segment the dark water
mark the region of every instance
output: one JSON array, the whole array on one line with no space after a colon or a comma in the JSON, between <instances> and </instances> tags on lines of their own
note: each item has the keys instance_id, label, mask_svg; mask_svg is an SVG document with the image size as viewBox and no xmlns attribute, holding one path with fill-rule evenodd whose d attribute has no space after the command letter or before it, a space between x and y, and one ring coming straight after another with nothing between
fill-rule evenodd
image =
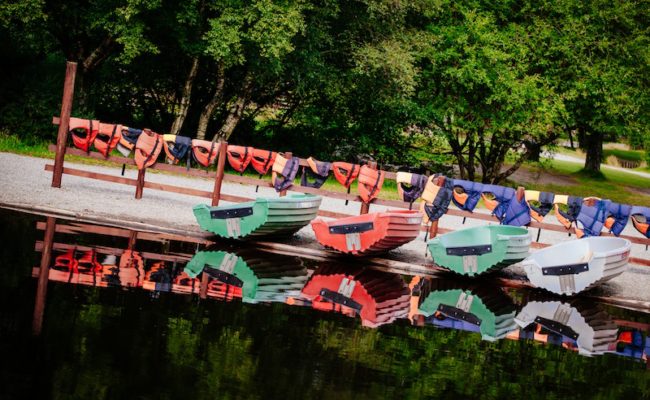
<instances>
[{"instance_id":1,"label":"dark water","mask_svg":"<svg viewBox=\"0 0 650 400\"><path fill-rule=\"evenodd\" d=\"M133 249L144 257L142 276L133 269L113 267L129 244L130 231L111 230L59 220L51 264L70 247L75 259L92 258L93 247L103 271L74 273L51 270L42 335L32 336L32 319L37 282L31 269L39 265L41 254L33 249L44 233L35 226L46 218L0 210L0 356L0 398L113 399L230 398L530 398L650 398L650 371L647 364L650 315L596 304L585 299L569 300L498 288L492 284L402 275L368 268L356 262L302 260L292 256L263 253L229 244L218 249L224 253L206 253L206 244L139 233ZM185 269L198 273L197 279L176 277ZM200 299L201 279L205 279L207 299ZM200 269L211 262L221 269L205 269L206 279ZM119 255L115 261L104 259L110 252ZM142 285L128 289L117 285Z\"/></svg>"}]
</instances>

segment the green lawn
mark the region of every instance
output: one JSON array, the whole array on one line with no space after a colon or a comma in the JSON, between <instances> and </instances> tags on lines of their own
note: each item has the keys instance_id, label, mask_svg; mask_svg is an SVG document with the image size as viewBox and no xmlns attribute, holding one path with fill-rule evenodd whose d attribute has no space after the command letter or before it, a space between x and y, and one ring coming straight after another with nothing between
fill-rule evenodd
<instances>
[{"instance_id":1,"label":"green lawn","mask_svg":"<svg viewBox=\"0 0 650 400\"><path fill-rule=\"evenodd\" d=\"M609 149L604 149L603 152L604 158L611 156L615 156L621 159L631 161L643 161L645 158L645 152L640 150L631 150Z\"/></svg>"}]
</instances>

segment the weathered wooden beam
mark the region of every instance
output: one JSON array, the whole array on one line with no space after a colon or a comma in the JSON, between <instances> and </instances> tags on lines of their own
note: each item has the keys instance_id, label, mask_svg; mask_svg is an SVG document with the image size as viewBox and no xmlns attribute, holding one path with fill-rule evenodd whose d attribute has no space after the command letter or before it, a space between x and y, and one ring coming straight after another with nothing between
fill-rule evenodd
<instances>
[{"instance_id":1,"label":"weathered wooden beam","mask_svg":"<svg viewBox=\"0 0 650 400\"><path fill-rule=\"evenodd\" d=\"M51 186L53 187L60 188L62 179L64 161L67 144L67 138L69 127L69 122L72 108L74 93L74 87L77 64L74 62L67 62L64 84L60 117L60 123L58 130L55 158L54 169Z\"/></svg>"},{"instance_id":2,"label":"weathered wooden beam","mask_svg":"<svg viewBox=\"0 0 650 400\"><path fill-rule=\"evenodd\" d=\"M222 140L220 142L217 163L217 168L212 196L211 206L218 206L221 196L221 188L224 176L225 161L227 154L227 147L228 145L226 141Z\"/></svg>"},{"instance_id":3,"label":"weathered wooden beam","mask_svg":"<svg viewBox=\"0 0 650 400\"><path fill-rule=\"evenodd\" d=\"M55 231L56 221L55 217L47 217L40 266L40 271L42 271L38 279L32 325L32 333L36 336L40 335L42 329L47 291L47 287L49 276L49 269L53 245L53 240Z\"/></svg>"}]
</instances>

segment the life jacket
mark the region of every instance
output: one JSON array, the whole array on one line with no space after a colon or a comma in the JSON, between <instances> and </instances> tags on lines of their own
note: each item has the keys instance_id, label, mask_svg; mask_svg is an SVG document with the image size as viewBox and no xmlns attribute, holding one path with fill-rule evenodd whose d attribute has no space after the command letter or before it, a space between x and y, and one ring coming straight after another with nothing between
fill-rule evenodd
<instances>
[{"instance_id":1,"label":"life jacket","mask_svg":"<svg viewBox=\"0 0 650 400\"><path fill-rule=\"evenodd\" d=\"M253 156L253 148L251 147L228 145L227 148L227 158L232 168L237 172L242 173L247 167L251 160Z\"/></svg>"},{"instance_id":2,"label":"life jacket","mask_svg":"<svg viewBox=\"0 0 650 400\"><path fill-rule=\"evenodd\" d=\"M117 148L126 158L130 153L134 149L139 137L143 131L140 129L125 127L124 126L121 133L121 137L118 144Z\"/></svg>"},{"instance_id":3,"label":"life jacket","mask_svg":"<svg viewBox=\"0 0 650 400\"><path fill-rule=\"evenodd\" d=\"M274 163L277 153L269 150L257 149L256 147L252 152L252 157L250 162L254 169L261 175L265 175Z\"/></svg>"},{"instance_id":4,"label":"life jacket","mask_svg":"<svg viewBox=\"0 0 650 400\"><path fill-rule=\"evenodd\" d=\"M284 158L282 155L278 154L272 168L272 178L274 186L277 192L280 192L286 190L293 185L293 181L297 174L299 167L299 157L293 157L289 159Z\"/></svg>"},{"instance_id":5,"label":"life jacket","mask_svg":"<svg viewBox=\"0 0 650 400\"><path fill-rule=\"evenodd\" d=\"M94 146L100 153L106 157L108 157L111 151L116 147L120 140L122 135L122 125L100 123L98 131L96 136L94 140Z\"/></svg>"},{"instance_id":6,"label":"life jacket","mask_svg":"<svg viewBox=\"0 0 650 400\"><path fill-rule=\"evenodd\" d=\"M457 207L463 210L469 211L473 211L481 197L483 184L475 182L463 180L458 180L454 179L453 184L454 190L452 200ZM462 194L455 189L462 188L464 192Z\"/></svg>"},{"instance_id":7,"label":"life jacket","mask_svg":"<svg viewBox=\"0 0 650 400\"><path fill-rule=\"evenodd\" d=\"M301 186L316 188L322 187L329 175L331 168L331 163L327 162L322 162L317 160L312 157L307 158L308 167L303 167L303 170L301 178ZM311 178L314 181L310 181Z\"/></svg>"},{"instance_id":8,"label":"life jacket","mask_svg":"<svg viewBox=\"0 0 650 400\"><path fill-rule=\"evenodd\" d=\"M78 260L77 268L78 272L85 273L91 273L100 272L103 268L102 264L98 262L97 258L97 254L95 250L89 250L83 253L81 257Z\"/></svg>"},{"instance_id":9,"label":"life jacket","mask_svg":"<svg viewBox=\"0 0 650 400\"><path fill-rule=\"evenodd\" d=\"M91 145L94 141L101 123L97 120L90 120L71 117L69 123L69 133L71 134L73 143L76 147L89 153Z\"/></svg>"},{"instance_id":10,"label":"life jacket","mask_svg":"<svg viewBox=\"0 0 650 400\"><path fill-rule=\"evenodd\" d=\"M164 146L161 136L154 132L148 129L144 129L142 133L138 138L135 148L135 160L136 164L140 170L152 166L156 161Z\"/></svg>"},{"instance_id":11,"label":"life jacket","mask_svg":"<svg viewBox=\"0 0 650 400\"><path fill-rule=\"evenodd\" d=\"M332 170L337 181L346 188L350 188L351 185L358 176L360 171L360 165L343 162L334 162L332 165Z\"/></svg>"},{"instance_id":12,"label":"life jacket","mask_svg":"<svg viewBox=\"0 0 650 400\"><path fill-rule=\"evenodd\" d=\"M214 142L204 140L194 139L191 141L192 147L192 151L193 157L201 166L207 167L214 163L217 157L218 153L218 148Z\"/></svg>"},{"instance_id":13,"label":"life jacket","mask_svg":"<svg viewBox=\"0 0 650 400\"><path fill-rule=\"evenodd\" d=\"M427 177L423 175L406 172L397 172L396 178L398 193L402 200L411 204L417 200L422 194L427 184Z\"/></svg>"},{"instance_id":14,"label":"life jacket","mask_svg":"<svg viewBox=\"0 0 650 400\"><path fill-rule=\"evenodd\" d=\"M189 167L190 157L189 157L192 146L192 139L184 136L165 134L163 136L164 146L163 148L166 154L168 160L174 164L178 164L180 160L185 158Z\"/></svg>"},{"instance_id":15,"label":"life jacket","mask_svg":"<svg viewBox=\"0 0 650 400\"><path fill-rule=\"evenodd\" d=\"M630 214L634 227L642 234L648 238L650 238L650 207L633 206L631 210Z\"/></svg>"},{"instance_id":16,"label":"life jacket","mask_svg":"<svg viewBox=\"0 0 650 400\"><path fill-rule=\"evenodd\" d=\"M425 187L422 193L422 197L425 202L423 204L424 210L430 222L431 221L436 221L446 213L449 205L453 197L453 185L451 180L443 176L444 182L441 187L436 183L434 183L438 177L432 176L427 182Z\"/></svg>"},{"instance_id":17,"label":"life jacket","mask_svg":"<svg viewBox=\"0 0 650 400\"><path fill-rule=\"evenodd\" d=\"M151 268L145 275L144 280L149 283L144 285L148 286L147 287L156 291L165 291L167 292L171 290L172 280L171 274L167 269L165 263L160 261L153 264Z\"/></svg>"},{"instance_id":18,"label":"life jacket","mask_svg":"<svg viewBox=\"0 0 650 400\"><path fill-rule=\"evenodd\" d=\"M581 209L583 201L583 197L571 196L556 196L555 200L555 213L556 217L561 224L565 226L566 229L570 229L572 223L576 221ZM568 208L567 212L562 211L559 207L559 204L566 204Z\"/></svg>"},{"instance_id":19,"label":"life jacket","mask_svg":"<svg viewBox=\"0 0 650 400\"><path fill-rule=\"evenodd\" d=\"M484 185L481 194L486 205L491 204L487 207L492 209L492 214L496 216L503 225L524 226L531 222L530 210L524 195L521 199L517 199L517 193L513 188L505 187L498 185ZM494 200L487 198L484 193L490 193L494 196Z\"/></svg>"},{"instance_id":20,"label":"life jacket","mask_svg":"<svg viewBox=\"0 0 650 400\"><path fill-rule=\"evenodd\" d=\"M607 204L605 227L610 230L610 232L617 236L619 236L624 229L628 222L632 208L633 207L629 205L625 205L609 201Z\"/></svg>"},{"instance_id":21,"label":"life jacket","mask_svg":"<svg viewBox=\"0 0 650 400\"><path fill-rule=\"evenodd\" d=\"M139 252L130 250L124 250L124 251L120 258L119 265L119 279L122 286L142 286L142 281L144 277L144 260Z\"/></svg>"},{"instance_id":22,"label":"life jacket","mask_svg":"<svg viewBox=\"0 0 650 400\"><path fill-rule=\"evenodd\" d=\"M601 231L604 226L607 215L607 208L608 200L596 200L594 205L590 205L585 202L582 205L577 218L575 230L578 237L600 236Z\"/></svg>"},{"instance_id":23,"label":"life jacket","mask_svg":"<svg viewBox=\"0 0 650 400\"><path fill-rule=\"evenodd\" d=\"M78 262L74 256L75 250L70 248L69 250L55 258L55 262L52 268L58 271L73 273L78 273Z\"/></svg>"},{"instance_id":24,"label":"life jacket","mask_svg":"<svg viewBox=\"0 0 650 400\"><path fill-rule=\"evenodd\" d=\"M542 222L544 218L550 211L554 206L554 201L555 197L554 193L546 192L542 192L531 190L525 190L525 196L526 200L530 208L530 214L532 218L539 222ZM531 202L535 201L539 203L539 206L534 206Z\"/></svg>"},{"instance_id":25,"label":"life jacket","mask_svg":"<svg viewBox=\"0 0 650 400\"><path fill-rule=\"evenodd\" d=\"M358 190L359 194L364 203L368 203L376 198L383 185L385 175L384 171L373 169L364 164L360 170L358 181L359 179Z\"/></svg>"}]
</instances>

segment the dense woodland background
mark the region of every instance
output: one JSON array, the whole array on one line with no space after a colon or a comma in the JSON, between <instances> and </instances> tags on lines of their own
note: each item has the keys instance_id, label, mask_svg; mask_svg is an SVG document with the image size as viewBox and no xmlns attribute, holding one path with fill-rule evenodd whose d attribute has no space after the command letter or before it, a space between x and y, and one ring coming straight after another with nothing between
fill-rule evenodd
<instances>
[{"instance_id":1,"label":"dense woodland background","mask_svg":"<svg viewBox=\"0 0 650 400\"><path fill-rule=\"evenodd\" d=\"M73 115L207 139L224 137L232 143L266 147L329 160L369 156L384 164L416 166L424 160L456 164L460 178L497 182L504 180L523 163L537 159L541 147L568 140L586 150L585 169L599 171L604 140L625 141L649 155L650 1L512 0L363 0L280 1L260 0L94 0L90 1L10 0L0 3L0 134L20 136L25 142L53 141L56 132L50 118L59 112L65 60L79 62Z\"/></svg>"}]
</instances>

